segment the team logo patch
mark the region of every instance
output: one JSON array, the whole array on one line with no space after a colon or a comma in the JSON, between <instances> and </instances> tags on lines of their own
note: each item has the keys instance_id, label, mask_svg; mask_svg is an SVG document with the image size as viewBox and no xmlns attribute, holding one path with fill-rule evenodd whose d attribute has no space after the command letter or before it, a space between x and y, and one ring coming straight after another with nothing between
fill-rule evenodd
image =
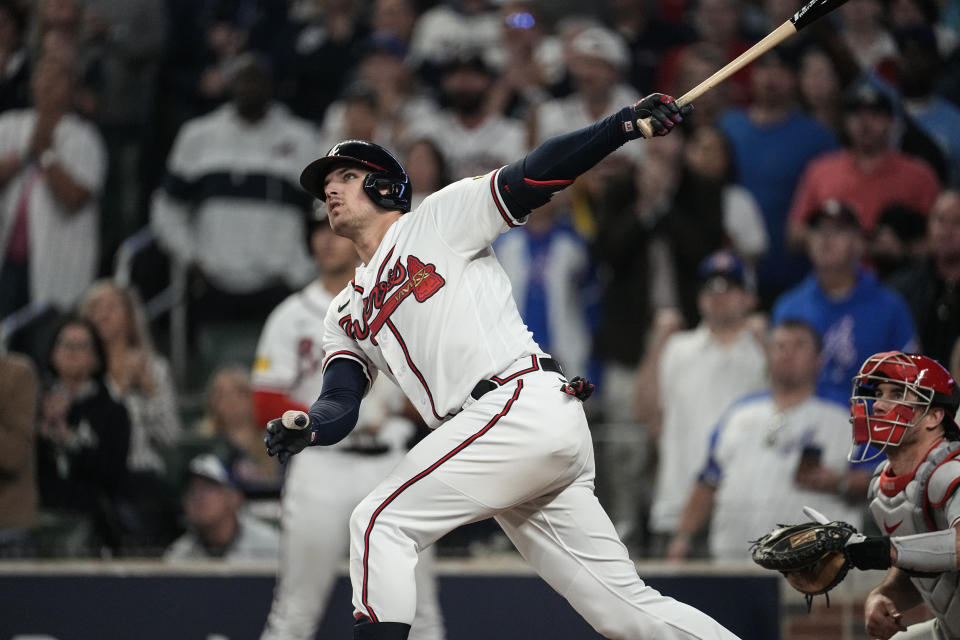
<instances>
[{"instance_id":1,"label":"team logo patch","mask_svg":"<svg viewBox=\"0 0 960 640\"><path fill-rule=\"evenodd\" d=\"M404 266L401 259L380 279L369 295L363 298L363 317L358 321L348 315L340 319L339 324L348 336L356 340L361 340L369 336L373 339L396 310L411 294L418 303L422 303L431 297L445 285L445 279L438 273L434 264L424 262L416 256L409 255Z\"/></svg>"}]
</instances>

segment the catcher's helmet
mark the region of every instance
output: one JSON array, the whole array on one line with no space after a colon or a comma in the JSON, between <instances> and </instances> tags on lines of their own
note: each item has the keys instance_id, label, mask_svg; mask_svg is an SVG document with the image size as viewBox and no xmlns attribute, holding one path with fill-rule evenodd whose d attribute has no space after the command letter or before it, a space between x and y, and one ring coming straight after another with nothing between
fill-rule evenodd
<instances>
[{"instance_id":1,"label":"catcher's helmet","mask_svg":"<svg viewBox=\"0 0 960 640\"><path fill-rule=\"evenodd\" d=\"M866 360L854 378L851 399L851 420L853 427L854 451L859 447L860 455L856 456L851 452L851 460L864 461L877 457L885 446L899 446L908 428L913 425L916 417L923 414L932 407L941 407L945 410L944 425L956 432L955 416L960 402L960 391L950 373L934 359L922 355L892 351L875 354ZM878 386L883 383L895 384L902 390L899 398L883 400L893 406L884 413L875 412L874 405L877 399ZM867 455L869 443L880 449L872 455Z\"/></svg>"},{"instance_id":2,"label":"catcher's helmet","mask_svg":"<svg viewBox=\"0 0 960 640\"><path fill-rule=\"evenodd\" d=\"M398 210L404 213L410 211L411 199L411 184L406 172L400 163L389 151L371 142L360 140L345 140L333 146L326 155L309 164L301 173L300 182L303 188L320 200L325 202L324 183L325 176L334 169L345 164L358 166L370 171L363 182L363 190L377 205L392 210ZM380 193L386 187L387 193Z\"/></svg>"}]
</instances>

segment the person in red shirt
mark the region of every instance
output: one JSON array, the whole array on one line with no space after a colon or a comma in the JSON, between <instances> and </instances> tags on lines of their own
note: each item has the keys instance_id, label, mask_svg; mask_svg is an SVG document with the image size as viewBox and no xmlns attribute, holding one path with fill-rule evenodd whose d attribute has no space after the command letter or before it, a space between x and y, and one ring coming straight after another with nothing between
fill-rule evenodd
<instances>
[{"instance_id":1,"label":"person in red shirt","mask_svg":"<svg viewBox=\"0 0 960 640\"><path fill-rule=\"evenodd\" d=\"M826 201L836 199L853 207L866 233L872 232L883 208L896 203L904 204L926 215L940 191L940 183L933 170L925 162L902 153L891 146L891 133L894 125L893 104L890 98L869 83L859 83L848 88L843 97L843 122L848 141L846 149L824 154L811 161L801 179L788 217L789 235L795 246L801 246L807 219Z\"/></svg>"}]
</instances>

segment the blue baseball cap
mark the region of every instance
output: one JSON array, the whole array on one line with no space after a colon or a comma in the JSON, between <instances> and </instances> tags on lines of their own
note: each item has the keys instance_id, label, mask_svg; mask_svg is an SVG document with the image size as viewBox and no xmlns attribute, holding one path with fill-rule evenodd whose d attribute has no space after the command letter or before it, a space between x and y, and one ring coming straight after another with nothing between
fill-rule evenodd
<instances>
[{"instance_id":1,"label":"blue baseball cap","mask_svg":"<svg viewBox=\"0 0 960 640\"><path fill-rule=\"evenodd\" d=\"M742 288L746 288L746 276L743 262L730 250L721 250L710 255L701 262L698 270L701 289L721 292L727 289L732 285Z\"/></svg>"},{"instance_id":2,"label":"blue baseball cap","mask_svg":"<svg viewBox=\"0 0 960 640\"><path fill-rule=\"evenodd\" d=\"M215 454L202 454L192 459L189 464L189 475L201 477L227 487L236 488L235 483L229 472L221 460Z\"/></svg>"}]
</instances>

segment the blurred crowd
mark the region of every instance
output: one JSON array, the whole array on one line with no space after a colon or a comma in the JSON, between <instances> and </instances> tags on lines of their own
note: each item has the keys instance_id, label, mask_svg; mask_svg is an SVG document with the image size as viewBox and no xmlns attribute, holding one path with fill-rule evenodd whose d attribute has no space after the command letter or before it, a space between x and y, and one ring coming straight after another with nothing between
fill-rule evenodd
<instances>
[{"instance_id":1,"label":"blurred crowd","mask_svg":"<svg viewBox=\"0 0 960 640\"><path fill-rule=\"evenodd\" d=\"M395 151L411 177L415 202L455 180L483 174L517 159L550 136L588 125L656 90L679 97L798 11L800 0L193 0L0 0L0 497L0 557L61 556L275 557L283 470L262 446L265 390L251 376L263 323L280 302L324 275L325 263L308 241L315 204L297 182L302 168L342 138L368 139ZM960 374L960 0L849 0L840 10L799 33L696 101L694 112L672 136L626 144L495 244L522 315L538 343L573 375L589 374L599 392L586 406L595 436L598 495L637 557L743 559L750 540L808 504L861 525L870 466L847 464L849 381L867 355L886 350L922 351ZM481 528L440 541L441 553L484 553L504 543ZM171 313L185 312L188 369L171 368ZM417 429L417 416L395 401L391 412Z\"/></svg>"}]
</instances>

